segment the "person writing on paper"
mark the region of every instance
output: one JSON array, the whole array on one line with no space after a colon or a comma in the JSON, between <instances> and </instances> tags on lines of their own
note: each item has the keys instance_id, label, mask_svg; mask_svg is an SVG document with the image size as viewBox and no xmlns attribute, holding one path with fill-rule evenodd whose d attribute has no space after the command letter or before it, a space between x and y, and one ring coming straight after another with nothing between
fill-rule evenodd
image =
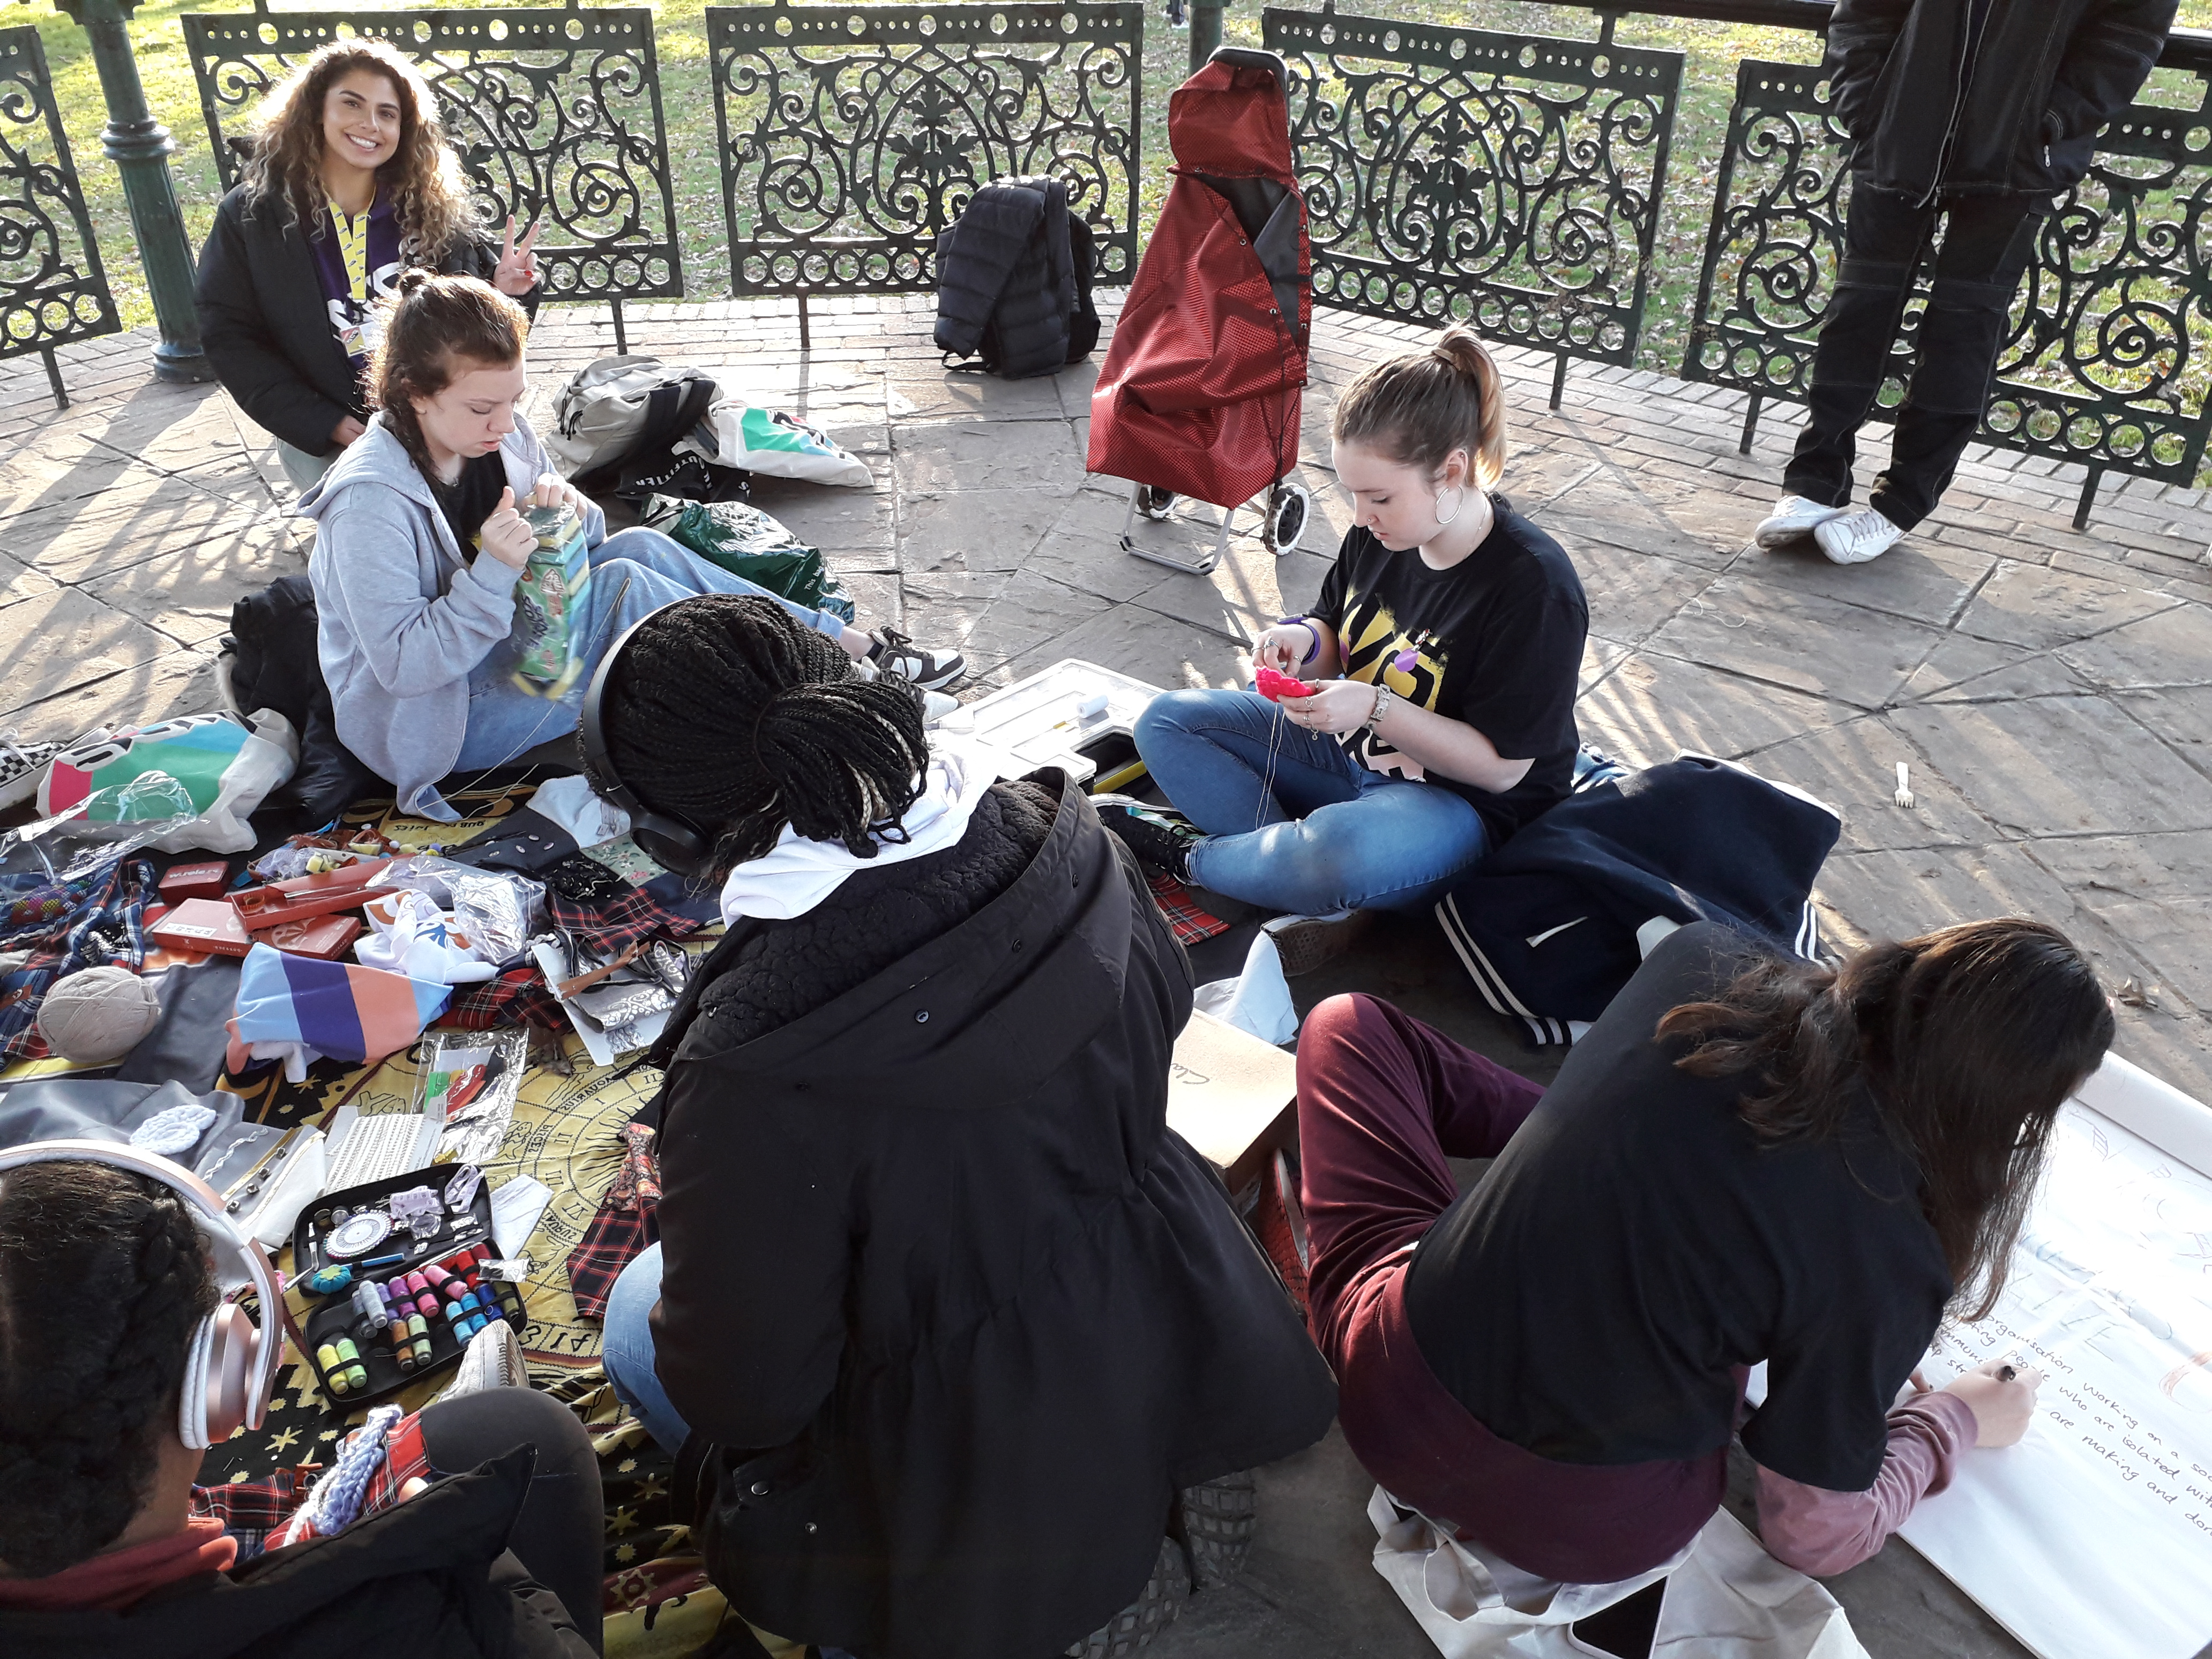
<instances>
[{"instance_id":1,"label":"person writing on paper","mask_svg":"<svg viewBox=\"0 0 2212 1659\"><path fill-rule=\"evenodd\" d=\"M1298 1103L1314 1333L1340 1381L1340 1420L1349 1444L1389 1492L1521 1571L1558 1582L1612 1584L1668 1565L1719 1506L1735 1432L1757 1464L1759 1524L1769 1552L1802 1571L1830 1575L1872 1556L1924 1494L1942 1488L1970 1448L2009 1445L2026 1431L2039 1377L1988 1367L1937 1392L1906 1391L1942 1319L1979 1319L1996 1305L2056 1115L2110 1046L2115 1021L2089 962L2055 928L2008 918L1961 925L1861 951L1835 970L1773 956L1718 924L1692 925L1663 940L1541 1091L1375 998L1337 996L1312 1011L1300 1036ZM1495 1158L1479 1185L1458 1195L1449 1158ZM1743 1419L1746 1370L1767 1363L1765 1402Z\"/></svg>"},{"instance_id":2,"label":"person writing on paper","mask_svg":"<svg viewBox=\"0 0 2212 1659\"><path fill-rule=\"evenodd\" d=\"M194 300L206 350L220 380L248 416L277 438L280 459L295 488L306 489L365 432L370 412L366 371L380 328L380 311L408 265L481 277L534 313L538 297L535 222L519 237L512 217L496 242L477 227L459 160L447 140L434 94L415 64L383 41L354 40L325 45L269 93L256 112L253 143L242 181L222 198L198 264Z\"/></svg>"},{"instance_id":3,"label":"person writing on paper","mask_svg":"<svg viewBox=\"0 0 2212 1659\"><path fill-rule=\"evenodd\" d=\"M431 1404L412 1420L434 1477L401 1489L402 1500L329 1535L264 1551L263 1535L287 1518L305 1493L275 1481L196 1486L204 1454L185 1445L179 1402L192 1335L220 1296L207 1243L186 1200L150 1175L59 1157L0 1175L0 1651L15 1659L313 1658L362 1652L363 1632L392 1654L508 1654L518 1659L594 1659L600 1649L604 1516L597 1461L583 1425L556 1401L522 1388L495 1388ZM315 1437L320 1407L284 1406L307 1435L293 1455L331 1455Z\"/></svg>"},{"instance_id":4,"label":"person writing on paper","mask_svg":"<svg viewBox=\"0 0 2212 1659\"><path fill-rule=\"evenodd\" d=\"M1201 689L1158 696L1134 726L1136 747L1177 814L1110 796L1101 815L1148 862L1230 897L1311 919L1273 932L1288 973L1312 968L1350 940L1364 909L1424 909L1516 830L1568 793L1578 744L1573 708L1588 622L1587 601L1573 565L1555 540L1494 495L1505 459L1505 410L1498 368L1472 331L1454 326L1429 348L1378 364L1346 391L1334 412L1335 471L1353 500L1354 520L1311 611L1266 629L1255 646L1254 668L1307 681L1309 692L1272 704L1255 691Z\"/></svg>"},{"instance_id":5,"label":"person writing on paper","mask_svg":"<svg viewBox=\"0 0 2212 1659\"><path fill-rule=\"evenodd\" d=\"M564 483L520 408L527 389L525 313L512 298L476 278L410 270L401 276L371 363L372 422L337 464L302 496L298 510L319 526L310 571L319 612L319 653L341 743L398 789L401 810L448 822L456 816L435 787L450 771L489 771L576 728L583 690L599 653L633 623L659 606L707 592L769 597L854 660L927 696L963 671L957 653L925 651L891 629L862 633L833 612L792 605L644 526L606 536L601 509ZM537 544L526 509L562 503L582 520L592 578L567 623L581 644L574 682L558 696L535 695L515 679L528 646L516 603L516 584ZM955 706L939 696L933 714Z\"/></svg>"},{"instance_id":6,"label":"person writing on paper","mask_svg":"<svg viewBox=\"0 0 2212 1659\"><path fill-rule=\"evenodd\" d=\"M836 647L761 600L709 596L659 611L622 646L588 714L584 748L596 788L633 802L634 834L680 834L720 892L727 936L696 969L650 1060L661 1067L659 1241L624 1269L605 1310L607 1375L682 1470L702 1462L703 1551L715 1582L747 1620L793 1640L905 1659L1036 1659L1082 1642L1151 1590L1154 1607L1182 1571L1177 1492L1290 1454L1326 1432L1334 1395L1326 1368L1205 1160L1165 1124L1170 1052L1193 1005L1189 964L1132 857L1100 824L1083 789L1057 770L1000 782L989 761L950 740L932 747L912 702L861 679Z\"/></svg>"}]
</instances>

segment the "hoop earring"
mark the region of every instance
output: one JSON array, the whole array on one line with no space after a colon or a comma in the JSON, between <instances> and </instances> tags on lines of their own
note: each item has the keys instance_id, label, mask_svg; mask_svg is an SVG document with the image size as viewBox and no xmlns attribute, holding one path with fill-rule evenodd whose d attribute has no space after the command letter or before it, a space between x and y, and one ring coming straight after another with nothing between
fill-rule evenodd
<instances>
[{"instance_id":1,"label":"hoop earring","mask_svg":"<svg viewBox=\"0 0 2212 1659\"><path fill-rule=\"evenodd\" d=\"M1455 522L1464 504L1465 490L1462 487L1455 487L1455 501L1453 513L1449 518L1439 513L1435 515L1439 526L1447 526Z\"/></svg>"}]
</instances>

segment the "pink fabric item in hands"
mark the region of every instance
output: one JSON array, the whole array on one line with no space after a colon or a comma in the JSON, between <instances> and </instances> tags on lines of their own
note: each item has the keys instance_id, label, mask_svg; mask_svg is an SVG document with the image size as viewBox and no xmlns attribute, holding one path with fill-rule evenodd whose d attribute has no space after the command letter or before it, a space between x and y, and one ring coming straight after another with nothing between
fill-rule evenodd
<instances>
[{"instance_id":1,"label":"pink fabric item in hands","mask_svg":"<svg viewBox=\"0 0 2212 1659\"><path fill-rule=\"evenodd\" d=\"M1300 698L1312 696L1316 689L1293 677L1284 674L1272 668L1263 666L1255 671L1255 689L1262 697L1278 702L1285 698Z\"/></svg>"},{"instance_id":2,"label":"pink fabric item in hands","mask_svg":"<svg viewBox=\"0 0 2212 1659\"><path fill-rule=\"evenodd\" d=\"M1759 1465L1756 1499L1762 1540L1767 1551L1785 1564L1816 1578L1838 1574L1873 1557L1923 1497L1948 1486L1961 1455L1975 1444L1977 1428L1972 1407L1954 1394L1924 1392L1890 1410L1884 1462L1873 1486L1862 1492L1838 1492L1796 1482Z\"/></svg>"}]
</instances>

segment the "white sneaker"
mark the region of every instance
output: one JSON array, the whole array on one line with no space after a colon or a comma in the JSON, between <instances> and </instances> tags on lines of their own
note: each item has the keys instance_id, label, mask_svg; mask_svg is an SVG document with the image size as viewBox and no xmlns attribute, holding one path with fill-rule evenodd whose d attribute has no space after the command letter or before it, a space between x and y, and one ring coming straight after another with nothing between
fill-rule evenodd
<instances>
[{"instance_id":1,"label":"white sneaker","mask_svg":"<svg viewBox=\"0 0 2212 1659\"><path fill-rule=\"evenodd\" d=\"M1887 552L1905 532L1875 509L1870 507L1822 523L1814 532L1815 540L1828 560L1841 566L1867 562Z\"/></svg>"},{"instance_id":2,"label":"white sneaker","mask_svg":"<svg viewBox=\"0 0 2212 1659\"><path fill-rule=\"evenodd\" d=\"M1849 509L1826 507L1795 495L1784 495L1778 500L1772 513L1759 524L1754 532L1754 542L1763 550L1773 550L1814 532L1820 525L1845 515Z\"/></svg>"},{"instance_id":3,"label":"white sneaker","mask_svg":"<svg viewBox=\"0 0 2212 1659\"><path fill-rule=\"evenodd\" d=\"M528 1387L527 1368L512 1328L504 1318L495 1318L471 1338L465 1350L459 1369L441 1398L452 1399L498 1387Z\"/></svg>"}]
</instances>

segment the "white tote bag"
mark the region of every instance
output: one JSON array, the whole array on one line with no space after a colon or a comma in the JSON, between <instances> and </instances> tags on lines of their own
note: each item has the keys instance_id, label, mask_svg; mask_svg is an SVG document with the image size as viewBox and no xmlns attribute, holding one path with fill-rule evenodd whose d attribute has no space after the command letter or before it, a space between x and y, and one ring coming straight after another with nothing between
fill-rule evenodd
<instances>
[{"instance_id":1,"label":"white tote bag","mask_svg":"<svg viewBox=\"0 0 2212 1659\"><path fill-rule=\"evenodd\" d=\"M1564 1584L1536 1579L1446 1535L1418 1513L1401 1520L1398 1504L1378 1486L1367 1510L1378 1532L1374 1567L1391 1585L1445 1659L1582 1659L1601 1651L1576 1638L1568 1627L1662 1578L1668 1579L1652 1651L1657 1659L1867 1659L1840 1606L1816 1583L1774 1559L1723 1510L1675 1558L1632 1578L1606 1584Z\"/></svg>"}]
</instances>

